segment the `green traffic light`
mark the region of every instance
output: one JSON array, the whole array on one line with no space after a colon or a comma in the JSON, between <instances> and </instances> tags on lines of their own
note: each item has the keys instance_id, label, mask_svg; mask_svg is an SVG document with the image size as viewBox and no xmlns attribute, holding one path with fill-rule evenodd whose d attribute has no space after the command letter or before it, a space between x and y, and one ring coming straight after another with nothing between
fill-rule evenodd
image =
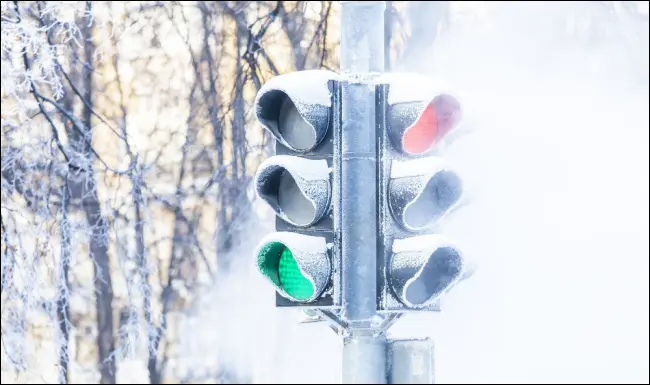
<instances>
[{"instance_id":1,"label":"green traffic light","mask_svg":"<svg viewBox=\"0 0 650 385\"><path fill-rule=\"evenodd\" d=\"M269 242L262 247L258 256L258 265L262 273L273 282L275 286L282 290L288 295L294 299L300 301L305 301L312 297L314 293L314 288L312 283L301 271L299 266L290 249L280 242Z\"/></svg>"}]
</instances>

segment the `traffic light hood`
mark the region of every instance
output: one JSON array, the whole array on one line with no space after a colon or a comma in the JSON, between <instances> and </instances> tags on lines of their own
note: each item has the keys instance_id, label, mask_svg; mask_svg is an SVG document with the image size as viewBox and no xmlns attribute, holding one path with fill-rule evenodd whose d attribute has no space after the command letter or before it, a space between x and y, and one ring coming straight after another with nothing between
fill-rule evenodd
<instances>
[{"instance_id":1,"label":"traffic light hood","mask_svg":"<svg viewBox=\"0 0 650 385\"><path fill-rule=\"evenodd\" d=\"M443 236L436 234L432 234L396 240L393 242L392 254L389 267L390 271L390 285L397 298L409 308L419 308L427 306L440 298L459 282L465 273L466 265L464 258L460 251Z\"/></svg>"},{"instance_id":2,"label":"traffic light hood","mask_svg":"<svg viewBox=\"0 0 650 385\"><path fill-rule=\"evenodd\" d=\"M445 86L441 82L421 75L411 74L392 73L379 77L378 82L389 84L387 99L388 109L387 116L390 140L399 152L412 156L420 156L430 151L453 129L457 126L461 118L461 106L458 100L445 90Z\"/></svg>"},{"instance_id":3,"label":"traffic light hood","mask_svg":"<svg viewBox=\"0 0 650 385\"><path fill-rule=\"evenodd\" d=\"M393 160L388 188L388 204L394 218L403 228L409 231L416 231L425 230L431 227L453 209L459 202L463 193L463 184L459 175L440 158L432 157L403 161Z\"/></svg>"},{"instance_id":4,"label":"traffic light hood","mask_svg":"<svg viewBox=\"0 0 650 385\"><path fill-rule=\"evenodd\" d=\"M327 252L327 246L324 238L287 232L276 232L270 234L263 239L257 249L256 267L267 280L273 284L280 295L294 301L305 303L314 301L322 294L330 279L331 271L331 264Z\"/></svg>"},{"instance_id":5,"label":"traffic light hood","mask_svg":"<svg viewBox=\"0 0 650 385\"><path fill-rule=\"evenodd\" d=\"M326 160L315 160L283 155L278 155L269 158L261 164L255 178L255 189L257 193L275 212L281 218L285 221L296 226L303 227L311 226L320 220L328 211L331 199L331 186L328 166Z\"/></svg>"},{"instance_id":6,"label":"traffic light hood","mask_svg":"<svg viewBox=\"0 0 650 385\"><path fill-rule=\"evenodd\" d=\"M303 153L311 151L319 145L327 133L330 124L331 100L331 92L328 81L338 79L339 75L330 71L316 70L291 73L278 76L268 81L260 90L257 95L255 105L256 117L265 129L269 131L285 146L297 152Z\"/></svg>"},{"instance_id":7,"label":"traffic light hood","mask_svg":"<svg viewBox=\"0 0 650 385\"><path fill-rule=\"evenodd\" d=\"M448 91L449 88L444 80L418 74L410 73L405 73L394 72L383 74L376 79L376 84L387 84L389 87L389 92L387 96L387 104L392 105L413 102L430 102L437 96L443 94L453 94Z\"/></svg>"}]
</instances>

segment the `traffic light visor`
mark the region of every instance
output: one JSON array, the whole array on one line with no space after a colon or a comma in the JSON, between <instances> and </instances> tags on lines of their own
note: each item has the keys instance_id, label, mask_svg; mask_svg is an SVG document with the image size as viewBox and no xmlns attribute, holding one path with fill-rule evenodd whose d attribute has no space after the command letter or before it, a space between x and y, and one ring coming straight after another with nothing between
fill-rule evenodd
<instances>
[{"instance_id":1,"label":"traffic light visor","mask_svg":"<svg viewBox=\"0 0 650 385\"><path fill-rule=\"evenodd\" d=\"M264 128L271 132L279 142L291 150L301 153L312 151L320 144L326 135L330 125L331 95L329 81L337 78L336 74L328 71L313 70L299 72L277 76L266 83L258 93L255 104L255 109L257 118Z\"/></svg>"},{"instance_id":2,"label":"traffic light visor","mask_svg":"<svg viewBox=\"0 0 650 385\"><path fill-rule=\"evenodd\" d=\"M426 228L433 222L441 217L459 200L461 195L462 183L459 176L454 172L445 170L437 173L432 176L416 198L405 207L403 220L406 226L412 229L422 229Z\"/></svg>"},{"instance_id":3,"label":"traffic light visor","mask_svg":"<svg viewBox=\"0 0 650 385\"><path fill-rule=\"evenodd\" d=\"M441 235L426 235L396 241L393 249L393 253L390 264L390 280L392 289L398 298L406 305L413 308L423 307L437 300L458 282L465 272L465 263L463 257L457 248L450 244Z\"/></svg>"},{"instance_id":4,"label":"traffic light visor","mask_svg":"<svg viewBox=\"0 0 650 385\"><path fill-rule=\"evenodd\" d=\"M296 226L303 227L311 226L319 221L328 210L331 198L331 186L329 176L329 169L325 160L315 160L283 155L278 155L268 159L259 167L255 180L255 187L258 194L275 212L278 216L287 222Z\"/></svg>"},{"instance_id":5,"label":"traffic light visor","mask_svg":"<svg viewBox=\"0 0 650 385\"><path fill-rule=\"evenodd\" d=\"M459 175L452 169L448 167L442 159L433 157L403 161L394 161L391 170L391 175L388 187L388 204L394 219L404 228L409 231L418 231L427 229L431 227L449 212L459 203L463 193L463 184Z\"/></svg>"},{"instance_id":6,"label":"traffic light visor","mask_svg":"<svg viewBox=\"0 0 650 385\"><path fill-rule=\"evenodd\" d=\"M267 237L258 247L257 258L257 267L261 274L271 282L280 294L294 301L301 302L312 302L320 296L329 281L330 273L330 264L326 249L325 242L323 238L291 233L274 233Z\"/></svg>"},{"instance_id":7,"label":"traffic light visor","mask_svg":"<svg viewBox=\"0 0 650 385\"><path fill-rule=\"evenodd\" d=\"M260 251L262 255L258 256L262 264L260 267L261 272L277 286L286 292L291 297L303 301L308 299L313 296L314 290L312 283L305 276L302 272L291 251L288 247L280 242L270 242L263 247Z\"/></svg>"},{"instance_id":8,"label":"traffic light visor","mask_svg":"<svg viewBox=\"0 0 650 385\"><path fill-rule=\"evenodd\" d=\"M460 119L460 105L454 97L446 94L442 94L437 96L428 104L423 107L414 107L421 110L412 124L407 125L400 137L401 147L407 154L414 155L420 155L426 153L435 145L450 131L457 125ZM392 122L398 127L400 126L399 121L414 115L413 105L401 107L397 104L394 108L394 114L404 113L408 116L393 117Z\"/></svg>"}]
</instances>

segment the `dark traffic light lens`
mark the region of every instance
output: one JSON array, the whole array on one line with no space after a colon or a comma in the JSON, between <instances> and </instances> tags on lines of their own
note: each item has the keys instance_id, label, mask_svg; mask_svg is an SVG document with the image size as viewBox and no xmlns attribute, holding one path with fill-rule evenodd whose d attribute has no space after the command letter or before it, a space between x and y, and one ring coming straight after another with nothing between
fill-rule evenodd
<instances>
[{"instance_id":1,"label":"dark traffic light lens","mask_svg":"<svg viewBox=\"0 0 650 385\"><path fill-rule=\"evenodd\" d=\"M312 149L316 144L316 133L314 129L301 115L292 101L289 97L285 97L279 112L278 121L278 130L283 139L295 150L300 151L306 151Z\"/></svg>"},{"instance_id":2,"label":"dark traffic light lens","mask_svg":"<svg viewBox=\"0 0 650 385\"><path fill-rule=\"evenodd\" d=\"M316 213L316 209L314 205L301 191L292 175L288 171L283 170L279 180L277 194L279 207L292 222L299 226L306 226L314 222Z\"/></svg>"},{"instance_id":3,"label":"dark traffic light lens","mask_svg":"<svg viewBox=\"0 0 650 385\"><path fill-rule=\"evenodd\" d=\"M331 188L329 170L326 160L313 160L289 156L280 155L269 158L261 165L255 177L255 191L274 211L284 221L299 227L308 227L320 221L329 209L331 198Z\"/></svg>"},{"instance_id":4,"label":"dark traffic light lens","mask_svg":"<svg viewBox=\"0 0 650 385\"><path fill-rule=\"evenodd\" d=\"M405 298L408 303L415 305L423 305L435 297L437 297L445 291L459 276L462 270L462 261L460 255L451 248L447 247L438 249L433 253L420 272L410 283L407 283L404 293Z\"/></svg>"},{"instance_id":5,"label":"dark traffic light lens","mask_svg":"<svg viewBox=\"0 0 650 385\"><path fill-rule=\"evenodd\" d=\"M459 200L462 193L462 182L458 175L450 171L441 171L433 176L417 198L405 209L404 216L405 224L410 228L416 230L424 228L438 219L454 205Z\"/></svg>"}]
</instances>

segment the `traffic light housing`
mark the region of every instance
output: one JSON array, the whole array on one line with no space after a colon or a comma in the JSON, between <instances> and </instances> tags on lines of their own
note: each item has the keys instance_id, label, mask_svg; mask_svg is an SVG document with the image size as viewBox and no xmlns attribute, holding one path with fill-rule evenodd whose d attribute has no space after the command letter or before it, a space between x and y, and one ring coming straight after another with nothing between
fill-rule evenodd
<instances>
[{"instance_id":1,"label":"traffic light housing","mask_svg":"<svg viewBox=\"0 0 650 385\"><path fill-rule=\"evenodd\" d=\"M276 290L276 307L337 308L342 307L341 199L342 141L342 104L341 90L345 81L333 72L316 70L296 72L275 77L265 84L256 96L255 109L257 120L275 138L275 154L260 165L254 180L256 193L276 214L275 231L264 238L256 250L256 267ZM426 311L440 311L440 299L461 280L470 276L471 272L460 249L437 231L441 219L459 205L463 196L462 177L441 157L440 146L461 121L461 105L453 95L429 87L434 83L428 78L411 74L385 74L374 81L377 143L377 255L377 310L381 312Z\"/></svg>"},{"instance_id":2,"label":"traffic light housing","mask_svg":"<svg viewBox=\"0 0 650 385\"><path fill-rule=\"evenodd\" d=\"M262 126L272 134L275 141L275 153L259 166L254 182L256 194L276 213L275 231L264 238L258 246L256 252L256 268L276 289L276 307L332 308L341 304L339 241L336 236L336 208L339 195L333 175L338 169L339 143L336 139L340 129L340 97L338 75L330 71L314 70L296 72L278 76L268 81L258 92L255 103L256 118Z\"/></svg>"},{"instance_id":3,"label":"traffic light housing","mask_svg":"<svg viewBox=\"0 0 650 385\"><path fill-rule=\"evenodd\" d=\"M461 105L454 96L433 87L434 82L426 77L413 74L386 74L377 80L376 93L376 105L378 129L378 159L380 242L378 249L377 279L378 291L378 310L386 312L419 311L439 311L441 298L461 280L468 276L467 263L459 248L443 235L437 233L436 225L461 202L463 195L463 183L461 177L440 155L441 144L452 130L459 124L461 117Z\"/></svg>"}]
</instances>

